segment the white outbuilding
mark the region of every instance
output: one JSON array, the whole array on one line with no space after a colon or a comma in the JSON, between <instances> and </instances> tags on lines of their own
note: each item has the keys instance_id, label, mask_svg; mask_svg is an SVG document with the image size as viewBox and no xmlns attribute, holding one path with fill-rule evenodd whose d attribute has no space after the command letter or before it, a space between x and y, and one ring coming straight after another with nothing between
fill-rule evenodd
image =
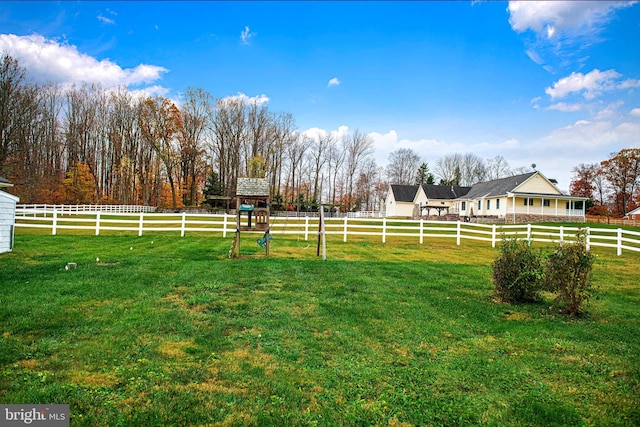
<instances>
[{"instance_id":1,"label":"white outbuilding","mask_svg":"<svg viewBox=\"0 0 640 427\"><path fill-rule=\"evenodd\" d=\"M14 229L16 205L20 198L0 190L0 253L8 252L13 249L14 239ZM0 177L0 188L13 186L4 178Z\"/></svg>"}]
</instances>

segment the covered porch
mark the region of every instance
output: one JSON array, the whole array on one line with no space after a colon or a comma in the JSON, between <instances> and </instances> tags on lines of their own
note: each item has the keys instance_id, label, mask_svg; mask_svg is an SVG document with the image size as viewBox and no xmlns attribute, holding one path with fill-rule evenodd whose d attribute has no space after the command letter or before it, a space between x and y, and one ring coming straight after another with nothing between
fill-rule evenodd
<instances>
[{"instance_id":1,"label":"covered porch","mask_svg":"<svg viewBox=\"0 0 640 427\"><path fill-rule=\"evenodd\" d=\"M576 196L547 194L547 195L524 193L507 193L507 206L506 221L519 222L517 217L543 217L565 218L569 221L574 221L585 222L585 213L586 198Z\"/></svg>"}]
</instances>

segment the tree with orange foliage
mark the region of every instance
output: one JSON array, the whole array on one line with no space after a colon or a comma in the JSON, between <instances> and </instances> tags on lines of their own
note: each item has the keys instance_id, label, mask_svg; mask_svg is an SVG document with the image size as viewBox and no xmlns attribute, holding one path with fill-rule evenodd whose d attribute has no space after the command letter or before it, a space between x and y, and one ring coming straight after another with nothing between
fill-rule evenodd
<instances>
[{"instance_id":1,"label":"tree with orange foliage","mask_svg":"<svg viewBox=\"0 0 640 427\"><path fill-rule=\"evenodd\" d=\"M177 139L180 135L181 130L183 126L180 112L176 106L168 99L161 97L148 98L142 103L140 114L140 126L143 139L153 146L165 169L171 192L173 209L177 209L177 204L178 198L176 186L176 175L180 157L177 143Z\"/></svg>"},{"instance_id":2,"label":"tree with orange foliage","mask_svg":"<svg viewBox=\"0 0 640 427\"><path fill-rule=\"evenodd\" d=\"M619 216L624 216L630 209L634 194L640 180L640 149L634 148L632 149L623 149L616 153L612 153L610 159L601 162L603 173L614 192L614 215Z\"/></svg>"},{"instance_id":3,"label":"tree with orange foliage","mask_svg":"<svg viewBox=\"0 0 640 427\"><path fill-rule=\"evenodd\" d=\"M64 203L81 204L89 204L96 203L96 196L95 177L91 172L89 166L83 163L77 162L67 172L62 184L63 188L63 199Z\"/></svg>"}]
</instances>

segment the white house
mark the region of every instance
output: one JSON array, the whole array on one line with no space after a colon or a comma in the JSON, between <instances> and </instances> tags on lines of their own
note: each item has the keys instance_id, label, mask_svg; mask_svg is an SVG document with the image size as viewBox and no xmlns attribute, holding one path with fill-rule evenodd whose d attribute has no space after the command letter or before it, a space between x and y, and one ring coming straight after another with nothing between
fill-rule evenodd
<instances>
[{"instance_id":1,"label":"white house","mask_svg":"<svg viewBox=\"0 0 640 427\"><path fill-rule=\"evenodd\" d=\"M453 204L456 198L465 194L471 189L469 187L434 185L430 184L416 185L394 185L389 186L386 198L384 199L385 213L387 217L414 217L420 215L424 215L428 216L435 215L440 216L445 214L452 213Z\"/></svg>"},{"instance_id":2,"label":"white house","mask_svg":"<svg viewBox=\"0 0 640 427\"><path fill-rule=\"evenodd\" d=\"M457 199L455 204L460 216L473 217L492 217L514 223L542 221L585 221L585 203L587 198L568 195L562 192L555 184L538 171L528 173L476 184L471 189L466 195Z\"/></svg>"},{"instance_id":3,"label":"white house","mask_svg":"<svg viewBox=\"0 0 640 427\"><path fill-rule=\"evenodd\" d=\"M426 204L427 198L425 193L421 186L417 185L390 185L383 204L385 216L390 217L414 217L414 210L416 205L420 206Z\"/></svg>"},{"instance_id":4,"label":"white house","mask_svg":"<svg viewBox=\"0 0 640 427\"><path fill-rule=\"evenodd\" d=\"M20 198L0 190L0 253L12 251L14 239L14 226L16 205ZM5 178L0 177L0 188L13 186Z\"/></svg>"},{"instance_id":5,"label":"white house","mask_svg":"<svg viewBox=\"0 0 640 427\"><path fill-rule=\"evenodd\" d=\"M471 187L432 185L413 186L401 185L390 185L384 203L386 217L413 217L449 214L461 217L482 217L509 222L566 221L585 221L585 198L568 195L562 192L555 183L538 171L476 184Z\"/></svg>"}]
</instances>

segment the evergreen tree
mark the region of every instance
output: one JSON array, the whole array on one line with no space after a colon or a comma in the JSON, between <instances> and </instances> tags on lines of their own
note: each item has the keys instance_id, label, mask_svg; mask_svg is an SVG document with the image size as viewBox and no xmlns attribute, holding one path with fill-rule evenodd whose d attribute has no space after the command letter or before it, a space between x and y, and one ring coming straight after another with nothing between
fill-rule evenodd
<instances>
[{"instance_id":1,"label":"evergreen tree","mask_svg":"<svg viewBox=\"0 0 640 427\"><path fill-rule=\"evenodd\" d=\"M430 172L428 164L429 163L423 162L418 169L415 182L416 185L430 184L434 184L435 180L434 176Z\"/></svg>"}]
</instances>

